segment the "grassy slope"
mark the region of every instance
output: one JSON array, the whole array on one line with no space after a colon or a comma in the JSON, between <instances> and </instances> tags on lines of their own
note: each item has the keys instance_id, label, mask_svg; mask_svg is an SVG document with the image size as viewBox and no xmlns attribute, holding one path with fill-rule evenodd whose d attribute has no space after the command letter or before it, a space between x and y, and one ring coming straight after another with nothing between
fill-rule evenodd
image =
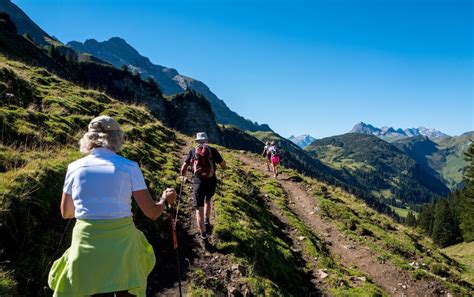
<instances>
[{"instance_id":1,"label":"grassy slope","mask_svg":"<svg viewBox=\"0 0 474 297\"><path fill-rule=\"evenodd\" d=\"M342 231L350 237L366 245L378 255L380 261L389 260L401 268L412 272L414 277L434 277L443 283L453 292L465 294L474 287L474 283L468 284L463 281L467 272L462 265L448 257L428 239L413 229L396 223L391 219L369 208L360 200L338 188L326 185L314 180L306 179L307 185L312 188L315 199L319 200L322 215L332 221Z\"/></svg>"},{"instance_id":2,"label":"grassy slope","mask_svg":"<svg viewBox=\"0 0 474 297\"><path fill-rule=\"evenodd\" d=\"M368 191L382 201L398 207L427 202L435 197L447 194L448 190L442 182L428 173L417 163L394 146L372 135L350 133L318 140L310 145L305 149L315 155L325 164L339 170L353 184ZM399 200L397 205L393 205L395 199Z\"/></svg>"},{"instance_id":3,"label":"grassy slope","mask_svg":"<svg viewBox=\"0 0 474 297\"><path fill-rule=\"evenodd\" d=\"M463 275L463 279L471 283L474 283L474 242L468 243L462 243L442 249L444 253L454 259L455 259L465 266L467 272Z\"/></svg>"},{"instance_id":4,"label":"grassy slope","mask_svg":"<svg viewBox=\"0 0 474 297\"><path fill-rule=\"evenodd\" d=\"M236 262L251 267L246 280L255 294L268 296L281 295L304 296L309 294L309 280L305 269L325 269L330 275L327 289L335 296L383 296L384 292L369 282L355 284L350 281L351 277L359 276L360 272L354 269L350 271L343 268L333 259L320 239L300 221L298 217L287 208L287 198L280 185L273 180L268 179L262 174L245 166L233 156L233 152L228 151L223 155L232 169L222 172L220 178L223 182L218 186L218 194L215 198L217 217L215 232L219 240L218 248L221 252L234 254ZM304 247L306 253L318 260L304 267L291 247L289 240L282 230L281 222L265 207L264 196L271 200L275 201L287 219L290 226L305 236Z\"/></svg>"},{"instance_id":5,"label":"grassy slope","mask_svg":"<svg viewBox=\"0 0 474 297\"><path fill-rule=\"evenodd\" d=\"M23 290L16 293L25 294L37 291L45 285L47 270L51 260L64 250L70 237L69 232L60 246L58 244L67 224L59 215L59 198L67 164L80 156L77 150L77 143L79 136L93 117L102 114L112 115L120 122L128 137L128 141L121 154L140 163L151 192L155 195L168 186L175 186L176 169L178 165L178 157L171 153L178 146L175 133L165 128L142 107L125 105L97 91L83 89L48 72L43 69L8 60L0 55L0 88L3 93L8 92L15 94L15 98L8 100L2 99L0 110L1 131L0 160L0 233L2 239L1 248L4 252L1 256L0 272L2 279L0 286L0 293L15 292L16 285ZM143 216L137 215L136 222L146 234L160 234L159 224L150 224Z\"/></svg>"},{"instance_id":6,"label":"grassy slope","mask_svg":"<svg viewBox=\"0 0 474 297\"><path fill-rule=\"evenodd\" d=\"M435 175L439 174L443 178L446 185L451 189L458 188L462 182L462 171L466 164L463 154L466 150L474 137L474 132L468 132L460 136L448 137L442 138L432 141L421 136L413 137L398 140L392 143L409 155L415 160L421 164Z\"/></svg>"},{"instance_id":7,"label":"grassy slope","mask_svg":"<svg viewBox=\"0 0 474 297\"><path fill-rule=\"evenodd\" d=\"M457 188L462 183L463 175L463 169L466 165L466 162L464 158L464 152L468 149L469 145L474 139L474 132L470 132L464 134L460 136L453 137L448 141L440 142L440 149L439 155L432 156L432 161L445 158L445 161L443 165L440 170L440 174L448 181L450 188Z\"/></svg>"},{"instance_id":8,"label":"grassy slope","mask_svg":"<svg viewBox=\"0 0 474 297\"><path fill-rule=\"evenodd\" d=\"M248 132L253 136L263 142L274 141L280 150L280 156L282 161L282 165L292 168L304 174L333 183L337 183L341 184L337 171L323 164L318 160L310 155L291 141L282 137L274 132L267 132L260 131L256 132ZM263 151L263 146L260 151Z\"/></svg>"}]
</instances>

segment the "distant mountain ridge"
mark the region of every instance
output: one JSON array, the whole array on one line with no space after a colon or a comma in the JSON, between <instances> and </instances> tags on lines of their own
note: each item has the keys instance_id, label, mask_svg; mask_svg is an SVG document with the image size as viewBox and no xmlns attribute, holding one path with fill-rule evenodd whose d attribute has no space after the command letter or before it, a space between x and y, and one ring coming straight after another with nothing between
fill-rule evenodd
<instances>
[{"instance_id":1,"label":"distant mountain ridge","mask_svg":"<svg viewBox=\"0 0 474 297\"><path fill-rule=\"evenodd\" d=\"M352 129L349 133L353 133L366 134L374 135L378 137L388 141L401 139L410 137L419 136L425 136L432 140L438 139L450 136L440 131L433 128L427 128L421 126L417 128L409 128L403 129L399 128L395 129L396 128L386 126L378 128L370 124L367 124L363 122L358 122Z\"/></svg>"},{"instance_id":2,"label":"distant mountain ridge","mask_svg":"<svg viewBox=\"0 0 474 297\"><path fill-rule=\"evenodd\" d=\"M436 198L447 195L449 190L435 174L428 167L427 162L420 164L404 152L392 144L385 141L376 136L362 133L349 133L341 135L329 137L317 140L304 149L314 155L326 165L338 170L348 183L370 192L392 206L413 205L421 203L426 203Z\"/></svg>"},{"instance_id":3,"label":"distant mountain ridge","mask_svg":"<svg viewBox=\"0 0 474 297\"><path fill-rule=\"evenodd\" d=\"M0 0L0 11L3 11L7 13L15 24L19 35L24 35L22 34L28 33L31 38L39 45L45 45L49 44L48 39L53 40L55 39L48 34L43 30L35 23L16 5L9 0Z\"/></svg>"},{"instance_id":4,"label":"distant mountain ridge","mask_svg":"<svg viewBox=\"0 0 474 297\"><path fill-rule=\"evenodd\" d=\"M317 139L309 135L305 135L295 136L291 135L288 139L299 146L300 147L304 149L306 147L316 140Z\"/></svg>"},{"instance_id":5,"label":"distant mountain ridge","mask_svg":"<svg viewBox=\"0 0 474 297\"><path fill-rule=\"evenodd\" d=\"M140 74L143 79L152 78L159 84L162 91L165 95L173 95L184 91L190 89L202 94L210 103L218 123L226 125L233 125L243 130L254 131L272 131L268 125L264 124L260 125L257 123L244 118L228 108L224 101L220 99L202 82L198 80L179 74L177 70L152 63L148 58L143 56L123 39L118 37L113 37L108 40L100 42L94 39L88 39L83 43L76 41L71 41L67 45L77 51L83 53L88 53L110 63L118 68L127 65L129 69Z\"/></svg>"},{"instance_id":6,"label":"distant mountain ridge","mask_svg":"<svg viewBox=\"0 0 474 297\"><path fill-rule=\"evenodd\" d=\"M464 154L467 149L474 138L474 132L467 132L459 136L444 137L433 141L426 136L417 136L405 138L394 141L390 143L408 155L417 162L434 175L444 180L446 185L451 189L456 189L462 186L462 179L464 167L467 165Z\"/></svg>"}]
</instances>

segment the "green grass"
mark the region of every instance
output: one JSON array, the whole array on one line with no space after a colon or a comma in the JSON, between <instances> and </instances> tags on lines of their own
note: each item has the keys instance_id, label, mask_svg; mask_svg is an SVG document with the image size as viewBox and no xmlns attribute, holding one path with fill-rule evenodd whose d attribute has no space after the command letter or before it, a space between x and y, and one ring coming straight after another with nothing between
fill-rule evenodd
<instances>
[{"instance_id":1,"label":"green grass","mask_svg":"<svg viewBox=\"0 0 474 297\"><path fill-rule=\"evenodd\" d=\"M245 280L251 288L254 294L276 296L290 295L294 296L306 295L307 289L307 277L303 268L298 265L299 261L296 255L291 249L284 234L281 230L278 220L266 208L261 194L256 183L256 177L252 173L242 170L242 164L228 153L224 153L224 158L231 169L221 172L219 178L222 182L218 186L218 190L214 199L217 216L214 231L218 239L217 248L224 253L232 253L235 257L235 261L249 268L248 274Z\"/></svg>"},{"instance_id":2,"label":"green grass","mask_svg":"<svg viewBox=\"0 0 474 297\"><path fill-rule=\"evenodd\" d=\"M401 217L406 218L408 214L410 211L410 209L405 208L401 208L389 205L389 206L392 210L396 212L397 215ZM416 216L417 213L412 211Z\"/></svg>"},{"instance_id":3,"label":"green grass","mask_svg":"<svg viewBox=\"0 0 474 297\"><path fill-rule=\"evenodd\" d=\"M463 169L466 165L466 161L464 160L464 156L459 154L451 154L446 157L446 161L444 165L445 165L441 170L441 174L445 180L447 180L450 188L454 188L462 182L463 176Z\"/></svg>"},{"instance_id":4,"label":"green grass","mask_svg":"<svg viewBox=\"0 0 474 297\"><path fill-rule=\"evenodd\" d=\"M456 245L445 248L442 251L451 258L455 259L459 262L466 267L466 271L463 275L463 279L474 285L474 242L466 243L465 242Z\"/></svg>"},{"instance_id":5,"label":"green grass","mask_svg":"<svg viewBox=\"0 0 474 297\"><path fill-rule=\"evenodd\" d=\"M273 201L281 209L289 224L293 228L302 236L304 236L303 243L303 247L306 253L316 260L307 264L309 269L324 269L329 275L327 281L329 285L328 289L333 296L384 296L387 294L383 290L370 281L357 283L352 282L353 277L364 275L356 269L349 270L344 268L332 258L328 248L324 245L322 240L307 226L300 219L288 206L289 202L287 197L282 187L276 180L267 178L262 174L248 168L246 168L258 177L260 187L262 192L266 193L269 199ZM296 172L286 169L282 169L293 176L297 176Z\"/></svg>"},{"instance_id":6,"label":"green grass","mask_svg":"<svg viewBox=\"0 0 474 297\"><path fill-rule=\"evenodd\" d=\"M13 277L13 273L10 271L4 271L2 267L0 267L0 295L3 296L7 296L11 294L15 291L17 284Z\"/></svg>"},{"instance_id":7,"label":"green grass","mask_svg":"<svg viewBox=\"0 0 474 297\"><path fill-rule=\"evenodd\" d=\"M180 145L176 133L164 127L145 107L122 103L98 91L86 89L62 79L43 69L8 60L0 55L0 91L15 93L14 99L0 102L0 135L1 139L0 152L0 229L2 236L2 257L10 261L0 263L2 274L0 289L14 295L29 282L30 293L46 286L47 270L53 259L58 257L60 252L64 251L69 242L70 233L66 234L65 239L58 249L58 244L68 222L60 217L59 204L65 172L69 163L81 157L78 151L78 140L85 131L88 123L93 117L103 114L111 115L120 123L126 134L127 141L120 154L139 163L151 193L156 197L167 187L176 187L179 156L175 153ZM160 244L156 236L162 232L166 217L154 224L144 217L134 203L135 221L137 225L154 244Z\"/></svg>"},{"instance_id":8,"label":"green grass","mask_svg":"<svg viewBox=\"0 0 474 297\"><path fill-rule=\"evenodd\" d=\"M322 215L331 220L343 233L367 246L375 252L381 260L387 260L419 277L435 278L446 286L451 292L465 294L473 286L462 282L467 271L455 261L445 256L429 239L412 229L396 223L391 219L375 211L352 195L346 193L338 188L332 187L310 179L306 179L307 185L312 188L315 198L319 200ZM419 263L419 269L409 265L414 259Z\"/></svg>"},{"instance_id":9,"label":"green grass","mask_svg":"<svg viewBox=\"0 0 474 297\"><path fill-rule=\"evenodd\" d=\"M324 149L318 149L317 153L317 158L326 165L331 167L335 169L340 169L344 168L352 171L356 171L358 170L366 172L370 172L375 171L374 167L362 162L358 162L351 158L344 157L344 150L339 147L331 145L326 145L328 146L324 146Z\"/></svg>"}]
</instances>

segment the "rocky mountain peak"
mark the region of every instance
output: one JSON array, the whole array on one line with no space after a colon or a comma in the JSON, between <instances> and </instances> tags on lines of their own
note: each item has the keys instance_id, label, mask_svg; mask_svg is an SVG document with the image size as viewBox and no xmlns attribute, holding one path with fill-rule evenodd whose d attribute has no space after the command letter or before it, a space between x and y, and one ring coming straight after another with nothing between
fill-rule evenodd
<instances>
[{"instance_id":1,"label":"rocky mountain peak","mask_svg":"<svg viewBox=\"0 0 474 297\"><path fill-rule=\"evenodd\" d=\"M364 122L356 123L350 133L371 134L376 136L385 140L391 141L404 138L416 136L425 136L432 140L437 139L443 137L449 137L448 135L436 129L432 128L428 128L421 126L417 128L408 128L404 129L400 128L395 129L394 127L385 126L378 128Z\"/></svg>"},{"instance_id":2,"label":"rocky mountain peak","mask_svg":"<svg viewBox=\"0 0 474 297\"><path fill-rule=\"evenodd\" d=\"M296 136L296 137L292 135L288 139L300 147L303 148L307 147L309 145L317 139L309 135L304 135Z\"/></svg>"},{"instance_id":3,"label":"rocky mountain peak","mask_svg":"<svg viewBox=\"0 0 474 297\"><path fill-rule=\"evenodd\" d=\"M221 124L230 125L234 125L243 130L256 131L272 131L267 125L259 125L251 121L244 118L228 108L228 106L211 91L207 85L200 81L180 74L174 69L152 63L148 58L143 56L122 38L118 37L113 37L106 41L98 42L95 40L87 40L83 43L75 41L68 42L68 45L79 52L91 54L119 68L125 65L139 73L142 79L151 78L155 80L159 85L163 93L167 95L172 95L183 92L187 90L193 90L203 95L210 103L217 120Z\"/></svg>"}]
</instances>

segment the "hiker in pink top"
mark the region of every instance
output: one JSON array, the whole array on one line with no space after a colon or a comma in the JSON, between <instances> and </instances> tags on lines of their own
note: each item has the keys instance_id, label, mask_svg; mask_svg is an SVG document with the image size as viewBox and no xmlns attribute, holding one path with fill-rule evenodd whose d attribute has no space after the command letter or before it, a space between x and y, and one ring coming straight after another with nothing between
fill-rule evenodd
<instances>
[{"instance_id":1,"label":"hiker in pink top","mask_svg":"<svg viewBox=\"0 0 474 297\"><path fill-rule=\"evenodd\" d=\"M280 161L280 156L278 151L275 145L275 143L276 142L272 141L269 148L268 149L269 154L270 152L271 159L272 169L275 179L278 175L278 168Z\"/></svg>"}]
</instances>

